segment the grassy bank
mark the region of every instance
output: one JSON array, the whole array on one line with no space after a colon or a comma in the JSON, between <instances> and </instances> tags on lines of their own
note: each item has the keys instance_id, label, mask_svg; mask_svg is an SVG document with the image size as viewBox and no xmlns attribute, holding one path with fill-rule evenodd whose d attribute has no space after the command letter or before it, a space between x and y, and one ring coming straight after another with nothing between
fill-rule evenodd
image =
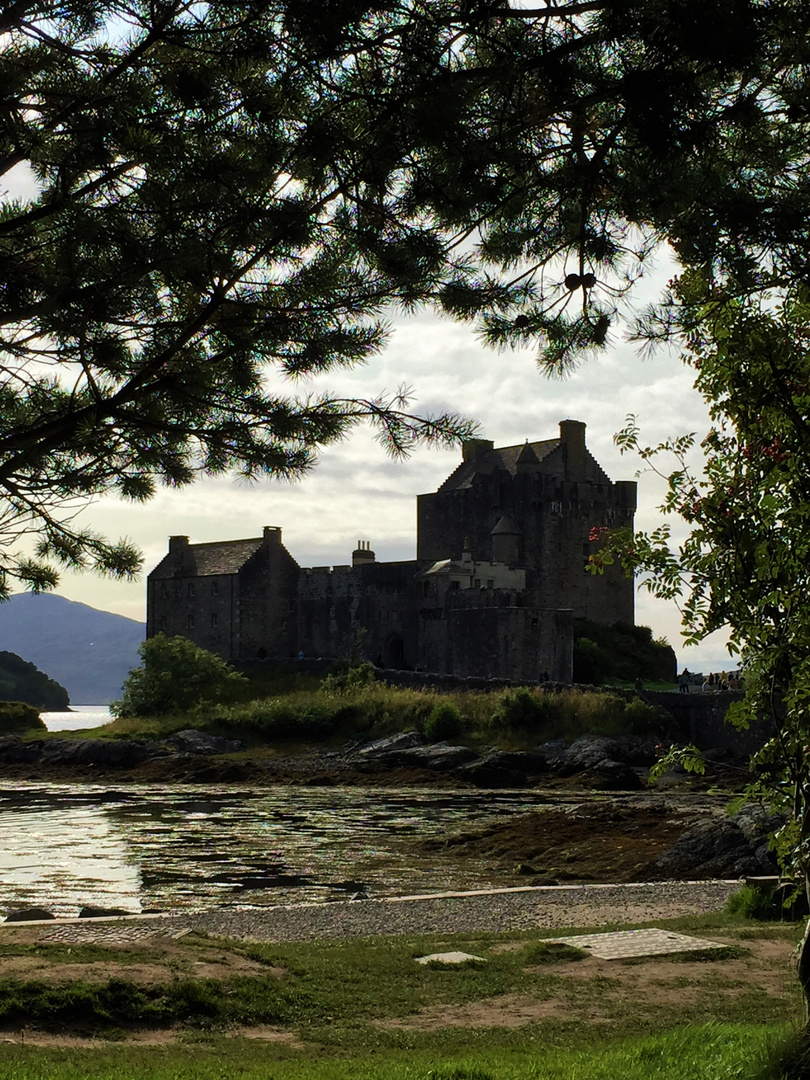
<instances>
[{"instance_id":1,"label":"grassy bank","mask_svg":"<svg viewBox=\"0 0 810 1080\"><path fill-rule=\"evenodd\" d=\"M0 1067L16 1080L155 1080L618 1080L767 1080L778 1080L767 1067L790 1032L782 1025L712 1024L695 1026L654 1037L591 1041L591 1046L572 1049L535 1045L518 1049L475 1048L438 1058L435 1051L399 1050L381 1056L372 1053L341 1060L325 1057L304 1059L294 1050L286 1052L248 1039L187 1044L180 1048L33 1049L24 1047L0 1048ZM468 1033L468 1043L477 1044L476 1032Z\"/></svg>"},{"instance_id":2,"label":"grassy bank","mask_svg":"<svg viewBox=\"0 0 810 1080\"><path fill-rule=\"evenodd\" d=\"M494 744L517 749L554 739L571 740L584 733L613 735L628 734L654 734L661 724L661 712L639 699L631 700L611 692L584 692L579 690L545 691L540 688L520 688L488 692L459 691L450 693L433 690L400 688L373 681L356 681L328 678L319 683L310 677L283 677L276 683L252 684L245 691L246 700L220 704L203 702L178 715L117 719L103 730L110 736L161 736L189 726L243 740L250 745L287 740L338 741L356 737L379 737L400 731L417 730L431 741L450 738L476 747Z\"/></svg>"},{"instance_id":3,"label":"grassy bank","mask_svg":"<svg viewBox=\"0 0 810 1080\"><path fill-rule=\"evenodd\" d=\"M0 1030L0 1065L0 1073L21 1080L232 1080L580 1080L756 1078L790 1032L789 1020L799 1015L799 994L786 960L800 930L796 925L760 924L720 914L655 924L723 941L728 947L721 952L609 962L548 950L540 932L437 936L305 944L252 944L195 936L171 942L153 940L121 947L51 945L14 939L15 930L4 929L0 950L3 970L37 967L37 978L5 977L0 984ZM473 953L482 961L456 967L416 964L416 956L454 949ZM44 1029L55 1044L31 1045ZM216 970L221 977L195 977L192 972Z\"/></svg>"}]
</instances>

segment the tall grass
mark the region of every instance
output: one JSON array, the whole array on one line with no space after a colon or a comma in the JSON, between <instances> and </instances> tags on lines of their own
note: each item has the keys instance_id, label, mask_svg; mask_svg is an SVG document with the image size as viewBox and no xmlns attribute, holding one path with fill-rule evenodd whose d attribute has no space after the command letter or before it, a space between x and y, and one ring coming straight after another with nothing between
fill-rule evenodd
<instances>
[{"instance_id":1,"label":"tall grass","mask_svg":"<svg viewBox=\"0 0 810 1080\"><path fill-rule=\"evenodd\" d=\"M741 1024L712 1024L686 1027L652 1037L610 1040L593 1031L590 1045L570 1049L546 1046L539 1042L495 1049L477 1045L458 1055L405 1049L337 1057L304 1047L242 1039L157 1047L125 1046L89 1049L6 1046L0 1050L0 1069L15 1080L153 1080L357 1080L618 1080L765 1080L777 1080L780 1074L767 1071L784 1037L784 1028L769 1025ZM470 1043L477 1043L474 1033L470 1033Z\"/></svg>"},{"instance_id":2,"label":"tall grass","mask_svg":"<svg viewBox=\"0 0 810 1080\"><path fill-rule=\"evenodd\" d=\"M514 748L533 746L554 739L572 740L585 733L611 735L654 734L661 724L661 711L639 699L627 700L624 696L608 692L585 692L573 688L560 691L526 687L487 692L464 691L442 692L429 688L400 688L373 681L329 678L318 686L287 680L283 689L268 683L250 700L227 704L200 703L181 716L139 719L120 718L104 729L110 735L158 736L191 726L256 744L289 740L328 741L362 736L375 737L415 729L431 741L449 737L477 746L494 744Z\"/></svg>"}]
</instances>

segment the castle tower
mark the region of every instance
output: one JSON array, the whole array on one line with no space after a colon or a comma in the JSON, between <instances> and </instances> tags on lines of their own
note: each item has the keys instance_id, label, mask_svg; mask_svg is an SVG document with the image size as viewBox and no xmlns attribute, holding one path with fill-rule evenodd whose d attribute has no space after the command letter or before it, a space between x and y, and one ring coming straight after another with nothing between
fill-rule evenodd
<instances>
[{"instance_id":1,"label":"castle tower","mask_svg":"<svg viewBox=\"0 0 810 1080\"><path fill-rule=\"evenodd\" d=\"M517 566L520 562L520 529L513 517L507 514L500 518L491 533L492 545L492 556L493 562L506 564L510 566Z\"/></svg>"}]
</instances>

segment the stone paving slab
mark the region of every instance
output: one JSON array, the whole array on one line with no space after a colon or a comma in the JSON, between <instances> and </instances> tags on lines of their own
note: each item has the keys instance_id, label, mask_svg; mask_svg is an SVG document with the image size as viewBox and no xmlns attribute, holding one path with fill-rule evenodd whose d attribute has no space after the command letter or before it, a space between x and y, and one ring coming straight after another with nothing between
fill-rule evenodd
<instances>
[{"instance_id":1,"label":"stone paving slab","mask_svg":"<svg viewBox=\"0 0 810 1080\"><path fill-rule=\"evenodd\" d=\"M449 952L435 953L415 958L416 962L422 965L426 965L432 963L439 963L451 965L457 965L474 962L486 963L485 959L479 956L460 951L451 951Z\"/></svg>"},{"instance_id":2,"label":"stone paving slab","mask_svg":"<svg viewBox=\"0 0 810 1080\"><path fill-rule=\"evenodd\" d=\"M726 948L723 944L656 928L644 929L556 938L552 941L587 950L592 955L601 959L610 960ZM553 943L550 938L545 944Z\"/></svg>"},{"instance_id":3,"label":"stone paving slab","mask_svg":"<svg viewBox=\"0 0 810 1080\"><path fill-rule=\"evenodd\" d=\"M168 921L141 925L126 922L108 923L104 925L87 925L85 920L83 925L63 923L44 932L40 937L40 941L48 943L90 944L94 943L107 944L129 943L159 937L176 940L191 932L190 927L172 927Z\"/></svg>"}]
</instances>

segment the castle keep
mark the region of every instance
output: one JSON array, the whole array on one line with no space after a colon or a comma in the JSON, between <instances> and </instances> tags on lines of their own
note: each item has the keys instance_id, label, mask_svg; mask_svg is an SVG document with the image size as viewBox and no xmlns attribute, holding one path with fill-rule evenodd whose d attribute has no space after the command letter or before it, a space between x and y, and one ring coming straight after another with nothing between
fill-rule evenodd
<instances>
[{"instance_id":1,"label":"castle keep","mask_svg":"<svg viewBox=\"0 0 810 1080\"><path fill-rule=\"evenodd\" d=\"M636 501L635 482L611 482L585 446L585 423L564 419L557 438L500 449L482 438L463 443L461 463L436 492L417 497L417 559L378 563L368 541L359 541L348 565L301 568L283 545L280 528L269 527L256 539L193 544L184 536L170 537L168 553L147 578L147 634L181 635L233 662L299 656L341 657L358 650L379 666L472 676L534 681L547 673L552 680L570 682L574 617L605 623L634 623L633 584L615 567L599 577L583 572L594 545L588 538L594 526L632 527Z\"/></svg>"}]
</instances>

